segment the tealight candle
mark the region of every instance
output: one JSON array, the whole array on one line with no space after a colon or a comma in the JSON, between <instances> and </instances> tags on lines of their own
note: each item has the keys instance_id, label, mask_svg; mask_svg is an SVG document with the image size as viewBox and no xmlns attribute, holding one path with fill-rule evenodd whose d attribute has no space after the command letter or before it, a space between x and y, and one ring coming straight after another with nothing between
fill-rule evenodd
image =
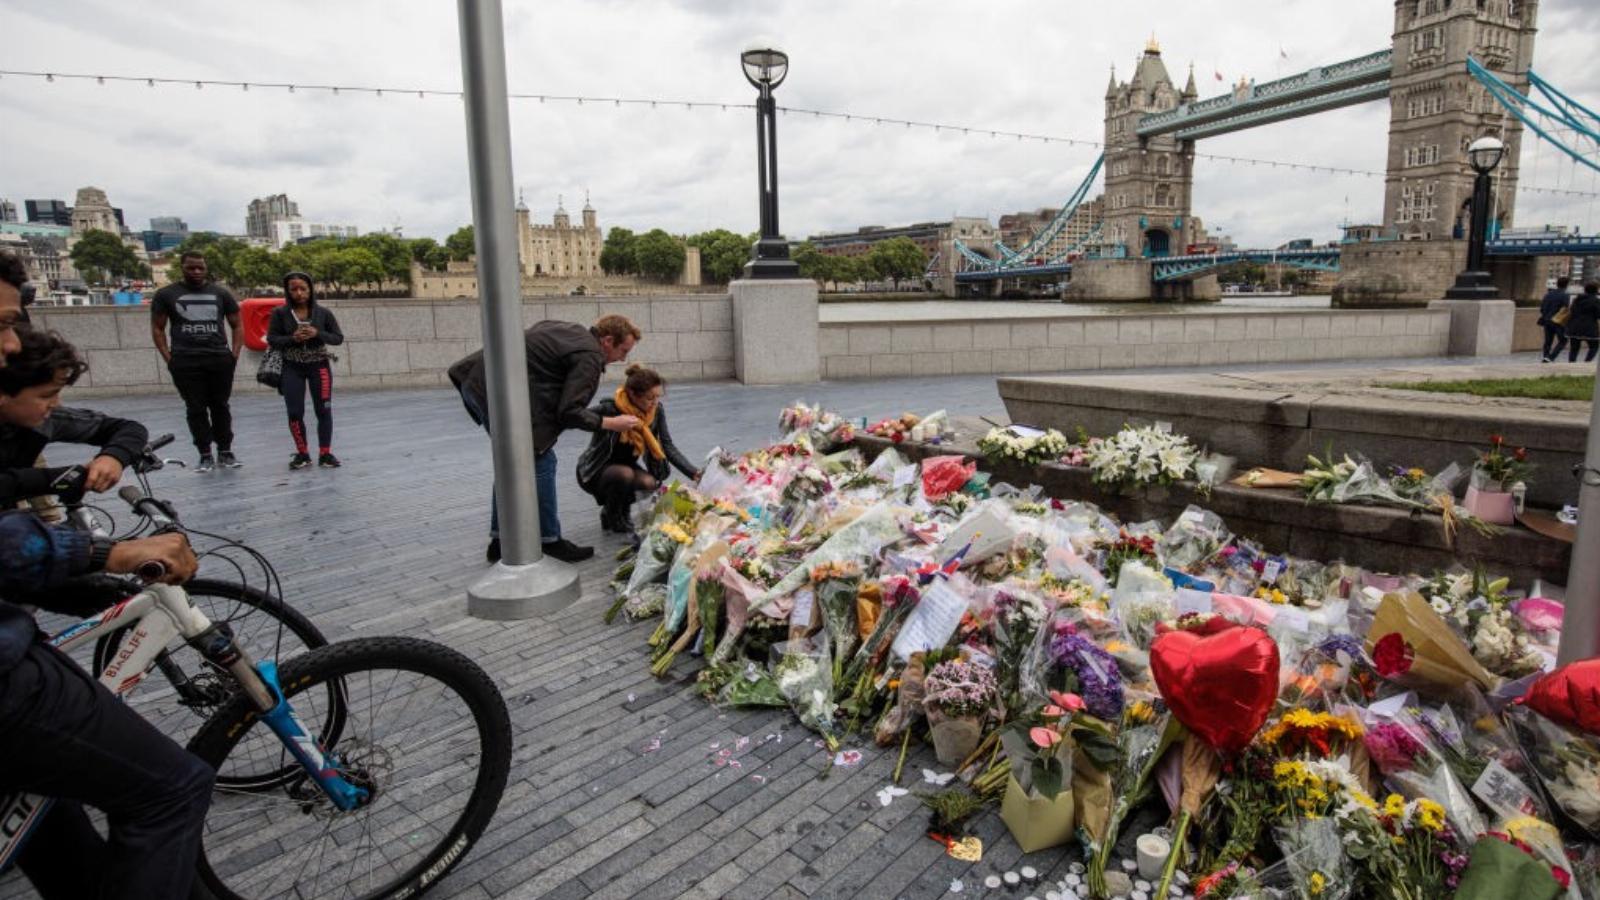
<instances>
[{"instance_id":1,"label":"tealight candle","mask_svg":"<svg viewBox=\"0 0 1600 900\"><path fill-rule=\"evenodd\" d=\"M1149 881L1159 882L1167 858L1171 850L1171 846L1168 841L1155 834L1143 834L1136 840L1137 866L1140 876Z\"/></svg>"}]
</instances>

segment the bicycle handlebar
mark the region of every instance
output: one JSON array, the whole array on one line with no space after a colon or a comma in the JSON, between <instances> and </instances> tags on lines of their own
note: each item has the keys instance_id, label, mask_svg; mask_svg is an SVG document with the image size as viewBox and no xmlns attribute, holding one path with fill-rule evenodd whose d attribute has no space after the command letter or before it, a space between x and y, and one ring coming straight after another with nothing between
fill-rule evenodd
<instances>
[{"instance_id":1,"label":"bicycle handlebar","mask_svg":"<svg viewBox=\"0 0 1600 900\"><path fill-rule=\"evenodd\" d=\"M150 519L155 526L157 533L179 530L174 511L162 502L148 496L136 485L125 485L118 492L119 497L129 504L136 512Z\"/></svg>"}]
</instances>

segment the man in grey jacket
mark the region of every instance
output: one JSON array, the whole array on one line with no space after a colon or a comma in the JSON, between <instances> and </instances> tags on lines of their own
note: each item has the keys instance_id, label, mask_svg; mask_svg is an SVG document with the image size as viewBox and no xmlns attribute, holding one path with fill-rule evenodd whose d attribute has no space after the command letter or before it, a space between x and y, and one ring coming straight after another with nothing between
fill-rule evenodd
<instances>
[{"instance_id":1,"label":"man in grey jacket","mask_svg":"<svg viewBox=\"0 0 1600 900\"><path fill-rule=\"evenodd\" d=\"M578 562L593 557L593 547L576 545L562 537L558 513L555 444L561 432L570 428L593 432L603 429L623 433L639 423L632 415L603 417L589 409L606 364L624 361L643 333L624 315L604 315L590 328L571 322L541 321L524 332L540 528L544 553L567 562ZM483 355L481 350L451 365L448 373L472 419L490 431ZM491 495L490 539L485 558L492 563L500 558L497 507Z\"/></svg>"}]
</instances>

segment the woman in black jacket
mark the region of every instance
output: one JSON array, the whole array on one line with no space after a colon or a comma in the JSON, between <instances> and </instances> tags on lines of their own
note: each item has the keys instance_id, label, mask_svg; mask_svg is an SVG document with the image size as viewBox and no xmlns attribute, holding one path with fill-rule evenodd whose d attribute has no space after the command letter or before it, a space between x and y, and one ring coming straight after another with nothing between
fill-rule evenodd
<instances>
[{"instance_id":1,"label":"woman in black jacket","mask_svg":"<svg viewBox=\"0 0 1600 900\"><path fill-rule=\"evenodd\" d=\"M658 373L639 364L628 366L624 384L617 389L612 398L601 401L592 408L601 417L632 415L640 420L640 426L620 433L602 429L595 432L577 465L577 479L581 487L595 497L602 509L601 524L604 531L630 533L628 511L638 494L653 491L669 474L669 464L697 482L701 473L677 448L670 434L662 401L666 384Z\"/></svg>"},{"instance_id":2,"label":"woman in black jacket","mask_svg":"<svg viewBox=\"0 0 1600 900\"><path fill-rule=\"evenodd\" d=\"M309 385L318 426L319 465L324 468L336 468L341 465L331 451L333 423L331 409L331 361L335 358L327 347L343 343L344 338L333 313L315 302L312 278L303 272L290 272L283 281L287 302L271 312L267 337L268 344L282 351L284 362L280 392L285 400L290 430L297 449L289 464L291 469L305 468L311 465L304 423L305 394Z\"/></svg>"},{"instance_id":3,"label":"woman in black jacket","mask_svg":"<svg viewBox=\"0 0 1600 900\"><path fill-rule=\"evenodd\" d=\"M1588 351L1585 357L1586 362L1594 361L1600 350L1600 284L1589 282L1584 285L1584 293L1574 298L1566 325L1566 335L1569 341L1568 362L1576 362L1580 344L1587 342Z\"/></svg>"}]
</instances>

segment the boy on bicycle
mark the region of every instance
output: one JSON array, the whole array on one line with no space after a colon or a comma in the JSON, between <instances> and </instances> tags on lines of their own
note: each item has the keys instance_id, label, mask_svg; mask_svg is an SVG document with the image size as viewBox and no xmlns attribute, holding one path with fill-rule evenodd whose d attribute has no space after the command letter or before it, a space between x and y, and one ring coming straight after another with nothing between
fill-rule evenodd
<instances>
[{"instance_id":1,"label":"boy on bicycle","mask_svg":"<svg viewBox=\"0 0 1600 900\"><path fill-rule=\"evenodd\" d=\"M140 455L149 436L145 427L137 422L86 410L59 406L62 389L76 382L87 367L73 346L56 333L17 327L18 349L8 354L0 374L0 508L15 506L18 502L53 493L68 501L78 500L84 491L109 491L120 481L124 468ZM35 468L33 464L47 444L70 443L99 447L98 452L86 466Z\"/></svg>"},{"instance_id":2,"label":"boy on bicycle","mask_svg":"<svg viewBox=\"0 0 1600 900\"><path fill-rule=\"evenodd\" d=\"M206 765L171 741L58 651L43 642L31 614L3 599L19 592L47 593L70 576L96 571L133 572L146 561L161 560L172 584L192 578L198 565L183 535L173 534L112 543L69 529L48 527L29 511L0 511L0 761L0 795L20 791L57 798L18 856L18 864L43 898L182 898L190 886L214 774ZM13 254L0 253L0 373L7 356L21 349L15 327L21 316L20 288L27 276ZM102 839L84 810L84 803L107 813L108 836Z\"/></svg>"}]
</instances>

